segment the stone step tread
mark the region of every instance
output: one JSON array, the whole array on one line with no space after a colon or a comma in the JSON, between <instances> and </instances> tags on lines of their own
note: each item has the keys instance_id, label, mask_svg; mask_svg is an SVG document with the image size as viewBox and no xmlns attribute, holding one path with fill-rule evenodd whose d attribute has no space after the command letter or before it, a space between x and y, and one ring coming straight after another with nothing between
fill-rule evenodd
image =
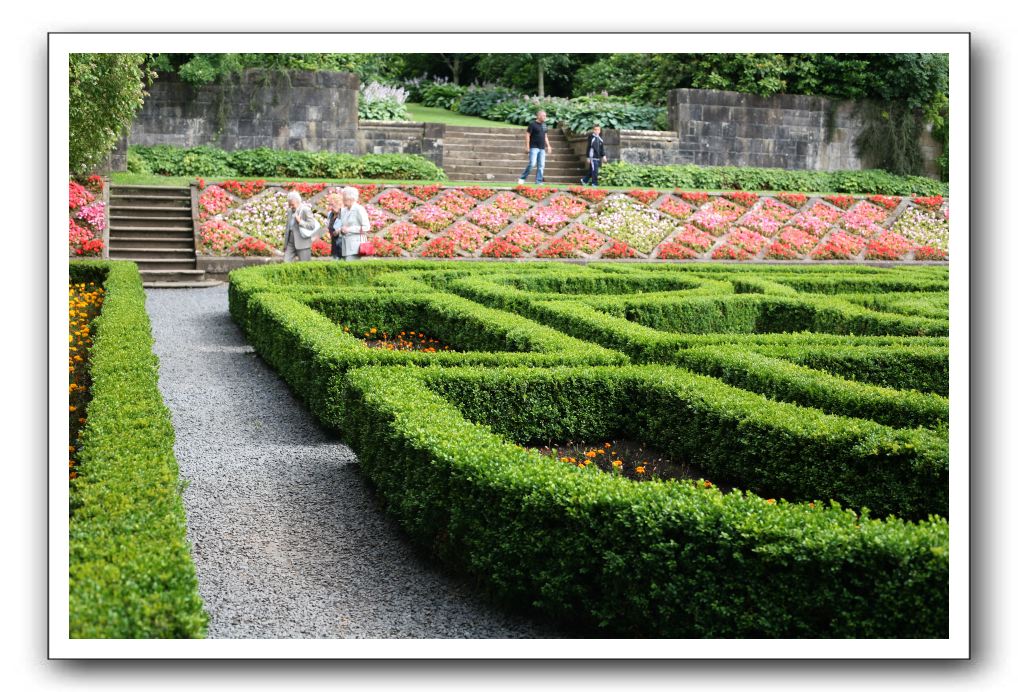
<instances>
[{"instance_id":1,"label":"stone step tread","mask_svg":"<svg viewBox=\"0 0 1018 692\"><path fill-rule=\"evenodd\" d=\"M147 185L142 185L138 184L134 185L114 184L110 186L111 194L115 191L131 190L154 191L188 191L189 193L190 188L186 186Z\"/></svg>"},{"instance_id":2,"label":"stone step tread","mask_svg":"<svg viewBox=\"0 0 1018 692\"><path fill-rule=\"evenodd\" d=\"M128 233L120 232L111 232L109 237L111 241L126 242L135 242L141 244L153 243L158 245L174 243L193 242L193 235L189 232L181 232L176 236L172 236L168 234L166 236L154 234L142 235L132 235Z\"/></svg>"},{"instance_id":3,"label":"stone step tread","mask_svg":"<svg viewBox=\"0 0 1018 692\"><path fill-rule=\"evenodd\" d=\"M193 257L195 252L193 246L189 248L148 247L132 245L128 246L118 244L114 245L112 241L118 239L111 239L110 251L122 253L126 252L147 253L170 253L172 257L182 255L187 256L189 255Z\"/></svg>"},{"instance_id":4,"label":"stone step tread","mask_svg":"<svg viewBox=\"0 0 1018 692\"><path fill-rule=\"evenodd\" d=\"M191 211L190 206L176 206L164 205L160 206L115 204L110 204L111 213L118 212L158 212L162 213L169 212L175 212L179 215L180 211L190 215Z\"/></svg>"},{"instance_id":5,"label":"stone step tread","mask_svg":"<svg viewBox=\"0 0 1018 692\"><path fill-rule=\"evenodd\" d=\"M147 234L157 234L178 235L183 236L183 234L193 235L193 229L191 224L175 226L144 226L120 225L111 223L110 228L111 234L115 233L132 233L139 232Z\"/></svg>"},{"instance_id":6,"label":"stone step tread","mask_svg":"<svg viewBox=\"0 0 1018 692\"><path fill-rule=\"evenodd\" d=\"M177 271L180 269L193 269L196 261L194 256L183 259L170 259L162 258L140 257L131 256L133 257L119 257L116 259L127 259L141 265L156 264L189 265L189 267L180 266L179 269L175 267L167 269L169 271Z\"/></svg>"},{"instance_id":7,"label":"stone step tread","mask_svg":"<svg viewBox=\"0 0 1018 692\"><path fill-rule=\"evenodd\" d=\"M207 279L202 281L147 281L143 282L143 288L171 288L175 289L180 288L207 288L219 286L224 283L220 281Z\"/></svg>"},{"instance_id":8,"label":"stone step tread","mask_svg":"<svg viewBox=\"0 0 1018 692\"><path fill-rule=\"evenodd\" d=\"M145 275L152 276L157 278L172 275L184 275L193 277L200 276L204 279L205 270L197 269L146 269L140 268L140 272Z\"/></svg>"},{"instance_id":9,"label":"stone step tread","mask_svg":"<svg viewBox=\"0 0 1018 692\"><path fill-rule=\"evenodd\" d=\"M150 200L154 199L159 200L185 200L189 201L191 198L189 189L184 188L179 191L173 190L173 194L153 194L150 192L127 192L122 189L116 188L111 188L110 195L111 199L131 199Z\"/></svg>"}]
</instances>

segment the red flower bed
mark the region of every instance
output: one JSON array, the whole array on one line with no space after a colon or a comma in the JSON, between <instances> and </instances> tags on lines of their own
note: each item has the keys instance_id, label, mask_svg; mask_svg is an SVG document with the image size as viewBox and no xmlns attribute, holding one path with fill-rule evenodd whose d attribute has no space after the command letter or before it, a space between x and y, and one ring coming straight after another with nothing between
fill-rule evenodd
<instances>
[{"instance_id":1,"label":"red flower bed","mask_svg":"<svg viewBox=\"0 0 1018 692\"><path fill-rule=\"evenodd\" d=\"M603 251L601 256L604 258L614 259L623 258L631 258L636 256L637 254L635 250L624 243L615 240L610 247Z\"/></svg>"},{"instance_id":2,"label":"red flower bed","mask_svg":"<svg viewBox=\"0 0 1018 692\"><path fill-rule=\"evenodd\" d=\"M83 186L73 180L69 182L69 209L72 210L76 209L92 202L96 198Z\"/></svg>"},{"instance_id":3,"label":"red flower bed","mask_svg":"<svg viewBox=\"0 0 1018 692\"><path fill-rule=\"evenodd\" d=\"M494 206L512 215L518 215L530 208L530 203L510 193L504 192L498 195L492 202Z\"/></svg>"},{"instance_id":4,"label":"red flower bed","mask_svg":"<svg viewBox=\"0 0 1018 692\"><path fill-rule=\"evenodd\" d=\"M747 229L740 228L733 231L729 234L724 244L715 249L712 253L712 259L748 259L754 257L768 241L763 235Z\"/></svg>"},{"instance_id":5,"label":"red flower bed","mask_svg":"<svg viewBox=\"0 0 1018 692\"><path fill-rule=\"evenodd\" d=\"M663 259L691 259L697 257L698 253L691 249L674 241L670 241L659 246L658 251L658 258Z\"/></svg>"},{"instance_id":6,"label":"red flower bed","mask_svg":"<svg viewBox=\"0 0 1018 692\"><path fill-rule=\"evenodd\" d=\"M867 200L873 203L881 206L889 210L894 210L900 203L902 198L895 196L872 195L867 198Z\"/></svg>"},{"instance_id":7,"label":"red flower bed","mask_svg":"<svg viewBox=\"0 0 1018 692\"><path fill-rule=\"evenodd\" d=\"M199 231L200 249L203 254L221 255L226 254L242 237L242 233L235 227L221 220L211 220L203 223Z\"/></svg>"},{"instance_id":8,"label":"red flower bed","mask_svg":"<svg viewBox=\"0 0 1018 692\"><path fill-rule=\"evenodd\" d=\"M456 256L456 243L453 239L446 237L440 237L432 240L426 244L419 254L423 257L429 257L450 258Z\"/></svg>"},{"instance_id":9,"label":"red flower bed","mask_svg":"<svg viewBox=\"0 0 1018 692\"><path fill-rule=\"evenodd\" d=\"M231 180L227 180L219 184L220 187L239 197L247 199L263 191L265 187L265 180L243 181Z\"/></svg>"},{"instance_id":10,"label":"red flower bed","mask_svg":"<svg viewBox=\"0 0 1018 692\"><path fill-rule=\"evenodd\" d=\"M486 200L495 194L495 191L489 188L475 186L460 188L463 192L479 200Z\"/></svg>"},{"instance_id":11,"label":"red flower bed","mask_svg":"<svg viewBox=\"0 0 1018 692\"><path fill-rule=\"evenodd\" d=\"M359 200L361 203L365 203L375 196L380 186L374 184L353 184L349 186L359 190Z\"/></svg>"},{"instance_id":12,"label":"red flower bed","mask_svg":"<svg viewBox=\"0 0 1018 692\"><path fill-rule=\"evenodd\" d=\"M778 200L794 208L801 208L808 200L808 195L797 193L779 192L776 196Z\"/></svg>"},{"instance_id":13,"label":"red flower bed","mask_svg":"<svg viewBox=\"0 0 1018 692\"><path fill-rule=\"evenodd\" d=\"M679 219L686 219L693 211L692 206L683 201L678 201L674 200L669 196L656 208L660 211Z\"/></svg>"},{"instance_id":14,"label":"red flower bed","mask_svg":"<svg viewBox=\"0 0 1018 692\"><path fill-rule=\"evenodd\" d=\"M943 204L943 197L939 195L935 196L925 197L914 197L912 200L914 204L927 209L935 211Z\"/></svg>"},{"instance_id":15,"label":"red flower bed","mask_svg":"<svg viewBox=\"0 0 1018 692\"><path fill-rule=\"evenodd\" d=\"M759 195L757 193L742 191L725 192L723 196L744 207L750 207L756 203L759 199Z\"/></svg>"},{"instance_id":16,"label":"red flower bed","mask_svg":"<svg viewBox=\"0 0 1018 692\"><path fill-rule=\"evenodd\" d=\"M679 195L684 200L693 204L703 204L709 200L710 196L707 192L701 192L697 191L691 192L685 192L680 189L676 189L675 193Z\"/></svg>"},{"instance_id":17,"label":"red flower bed","mask_svg":"<svg viewBox=\"0 0 1018 692\"><path fill-rule=\"evenodd\" d=\"M513 258L521 256L524 252L521 248L509 242L504 238L495 238L484 246L481 252L481 256L496 258Z\"/></svg>"},{"instance_id":18,"label":"red flower bed","mask_svg":"<svg viewBox=\"0 0 1018 692\"><path fill-rule=\"evenodd\" d=\"M90 175L85 182L85 187L90 190L93 194L98 195L102 193L104 188L104 185L102 177L98 175Z\"/></svg>"},{"instance_id":19,"label":"red flower bed","mask_svg":"<svg viewBox=\"0 0 1018 692\"><path fill-rule=\"evenodd\" d=\"M411 210L419 202L399 189L391 189L378 196L377 204L391 212L398 214L402 214Z\"/></svg>"},{"instance_id":20,"label":"red flower bed","mask_svg":"<svg viewBox=\"0 0 1018 692\"><path fill-rule=\"evenodd\" d=\"M556 209L571 218L575 218L582 214L586 209L586 204L582 201L563 195L550 200L548 207Z\"/></svg>"},{"instance_id":21,"label":"red flower bed","mask_svg":"<svg viewBox=\"0 0 1018 692\"><path fill-rule=\"evenodd\" d=\"M795 248L789 244L779 240L775 240L768 248L764 256L769 259L796 259L800 256Z\"/></svg>"},{"instance_id":22,"label":"red flower bed","mask_svg":"<svg viewBox=\"0 0 1018 692\"><path fill-rule=\"evenodd\" d=\"M890 231L884 231L866 244L866 259L899 260L913 248L913 244L903 236Z\"/></svg>"},{"instance_id":23,"label":"red flower bed","mask_svg":"<svg viewBox=\"0 0 1018 692\"><path fill-rule=\"evenodd\" d=\"M521 195L535 201L540 201L559 191L555 188L539 187L530 187L523 185L519 185L515 187L515 191Z\"/></svg>"},{"instance_id":24,"label":"red flower bed","mask_svg":"<svg viewBox=\"0 0 1018 692\"><path fill-rule=\"evenodd\" d=\"M914 259L918 261L932 261L930 260L942 261L947 260L947 251L939 248L928 246L922 246L915 249Z\"/></svg>"},{"instance_id":25,"label":"red flower bed","mask_svg":"<svg viewBox=\"0 0 1018 692\"><path fill-rule=\"evenodd\" d=\"M537 252L537 256L543 258L571 258L577 256L577 249L576 244L564 238L557 238L550 243L547 247L542 248Z\"/></svg>"},{"instance_id":26,"label":"red flower bed","mask_svg":"<svg viewBox=\"0 0 1018 692\"><path fill-rule=\"evenodd\" d=\"M747 260L752 258L756 253L751 251L745 247L740 245L734 245L725 243L714 250L711 254L711 258L717 260Z\"/></svg>"},{"instance_id":27,"label":"red flower bed","mask_svg":"<svg viewBox=\"0 0 1018 692\"><path fill-rule=\"evenodd\" d=\"M492 237L491 233L465 221L461 221L456 223L446 232L445 236L453 241L457 249L472 253L482 246L483 243Z\"/></svg>"},{"instance_id":28,"label":"red flower bed","mask_svg":"<svg viewBox=\"0 0 1018 692\"><path fill-rule=\"evenodd\" d=\"M789 205L783 203L772 198L765 198L758 212L772 219L779 221L784 222L793 217L796 213L796 209Z\"/></svg>"},{"instance_id":29,"label":"red flower bed","mask_svg":"<svg viewBox=\"0 0 1018 692\"><path fill-rule=\"evenodd\" d=\"M248 236L240 240L232 249L233 254L245 257L250 256L270 256L273 254L272 247L267 243L260 239Z\"/></svg>"},{"instance_id":30,"label":"red flower bed","mask_svg":"<svg viewBox=\"0 0 1018 692\"><path fill-rule=\"evenodd\" d=\"M375 256L382 257L397 257L403 254L401 249L396 245L383 238L372 238L371 242L375 249Z\"/></svg>"},{"instance_id":31,"label":"red flower bed","mask_svg":"<svg viewBox=\"0 0 1018 692\"><path fill-rule=\"evenodd\" d=\"M317 239L312 242L311 253L314 256L329 256L331 253L331 247L328 241L321 239Z\"/></svg>"},{"instance_id":32,"label":"red flower bed","mask_svg":"<svg viewBox=\"0 0 1018 692\"><path fill-rule=\"evenodd\" d=\"M835 231L827 240L822 243L811 253L811 257L818 260L833 259L852 259L864 248L864 240L860 238L841 231Z\"/></svg>"},{"instance_id":33,"label":"red flower bed","mask_svg":"<svg viewBox=\"0 0 1018 692\"><path fill-rule=\"evenodd\" d=\"M436 184L432 185L416 186L409 187L409 189L412 194L421 199L427 200L439 193L443 186Z\"/></svg>"},{"instance_id":34,"label":"red flower bed","mask_svg":"<svg viewBox=\"0 0 1018 692\"><path fill-rule=\"evenodd\" d=\"M831 195L823 197L823 199L837 207L844 210L849 209L856 201L854 197L850 195Z\"/></svg>"},{"instance_id":35,"label":"red flower bed","mask_svg":"<svg viewBox=\"0 0 1018 692\"><path fill-rule=\"evenodd\" d=\"M632 189L627 192L628 195L645 204L650 204L660 196L659 192L655 190Z\"/></svg>"},{"instance_id":36,"label":"red flower bed","mask_svg":"<svg viewBox=\"0 0 1018 692\"><path fill-rule=\"evenodd\" d=\"M327 187L327 183L286 182L281 185L284 189L298 192L303 198L317 194Z\"/></svg>"},{"instance_id":37,"label":"red flower bed","mask_svg":"<svg viewBox=\"0 0 1018 692\"><path fill-rule=\"evenodd\" d=\"M797 228L791 227L786 227L781 231L776 242L791 247L796 253L805 253L812 249L817 243L817 238L807 232Z\"/></svg>"},{"instance_id":38,"label":"red flower bed","mask_svg":"<svg viewBox=\"0 0 1018 692\"><path fill-rule=\"evenodd\" d=\"M607 195L609 194L608 191L599 189L574 186L567 189L569 192L586 200L593 203L598 203L604 200Z\"/></svg>"}]
</instances>

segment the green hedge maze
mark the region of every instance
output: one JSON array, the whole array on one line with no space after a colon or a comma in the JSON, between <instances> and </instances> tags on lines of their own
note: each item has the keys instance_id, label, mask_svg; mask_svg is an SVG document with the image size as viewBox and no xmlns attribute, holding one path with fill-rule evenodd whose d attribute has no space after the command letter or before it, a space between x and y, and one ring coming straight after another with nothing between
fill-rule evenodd
<instances>
[{"instance_id":1,"label":"green hedge maze","mask_svg":"<svg viewBox=\"0 0 1018 692\"><path fill-rule=\"evenodd\" d=\"M473 577L493 601L512 609L537 611L600 636L647 637L944 638L948 633L948 267L669 265L380 261L241 268L231 274L230 311L250 342L322 422L352 445L382 504L417 545L453 571ZM645 447L691 472L682 478L638 478L563 460L538 448L611 440ZM435 352L378 348L380 336L422 333L442 344Z\"/></svg>"}]
</instances>

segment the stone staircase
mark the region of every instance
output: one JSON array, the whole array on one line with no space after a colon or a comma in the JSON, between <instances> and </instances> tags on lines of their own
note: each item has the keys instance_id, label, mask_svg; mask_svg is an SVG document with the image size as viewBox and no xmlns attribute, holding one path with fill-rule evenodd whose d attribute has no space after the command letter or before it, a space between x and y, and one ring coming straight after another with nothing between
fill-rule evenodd
<instances>
[{"instance_id":1,"label":"stone staircase","mask_svg":"<svg viewBox=\"0 0 1018 692\"><path fill-rule=\"evenodd\" d=\"M220 282L207 280L204 271L196 269L196 262L190 188L184 187L138 186L112 185L110 191L110 204L109 253L110 259L130 260L138 264L144 287L156 288L171 287L200 287L216 285Z\"/></svg>"},{"instance_id":2,"label":"stone staircase","mask_svg":"<svg viewBox=\"0 0 1018 692\"><path fill-rule=\"evenodd\" d=\"M514 183L527 165L524 132L524 128L487 128L446 126L443 140L442 167L451 181L498 181ZM584 164L575 154L564 134L559 129L548 129L548 137L553 153L545 158L544 182L559 184L576 184L585 173ZM527 184L533 184L536 178L536 171L532 170L527 180Z\"/></svg>"}]
</instances>

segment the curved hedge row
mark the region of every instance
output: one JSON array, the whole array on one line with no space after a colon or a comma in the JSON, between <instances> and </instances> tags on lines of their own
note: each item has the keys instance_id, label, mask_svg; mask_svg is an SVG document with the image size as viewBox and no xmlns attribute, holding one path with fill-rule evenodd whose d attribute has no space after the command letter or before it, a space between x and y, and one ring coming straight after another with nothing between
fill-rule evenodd
<instances>
[{"instance_id":1,"label":"curved hedge row","mask_svg":"<svg viewBox=\"0 0 1018 692\"><path fill-rule=\"evenodd\" d=\"M595 471L578 469L525 450L466 418L533 422L535 409L546 413L538 419L595 434L605 433L620 417L605 414L611 405L561 410L563 402L575 401L553 385L542 393L529 386L540 382L562 384L582 379L598 385L597 401L631 405L634 388L624 382L641 382L645 391L667 391L687 376L663 368L521 370L360 368L347 376L348 438L387 508L414 541L456 568L476 577L498 600L509 605L529 604L548 615L627 637L943 637L947 635L948 526L942 518L912 524L896 519L874 520L834 506L776 503L741 493L722 494L693 483L635 483ZM489 396L515 383L528 385L528 398L501 396L499 406L513 403L532 410L493 414ZM655 439L670 422L660 412L653 421L644 401L633 407L632 419ZM668 443L684 444L677 434ZM517 429L513 441L528 434ZM449 397L466 409L462 414Z\"/></svg>"},{"instance_id":2,"label":"curved hedge row","mask_svg":"<svg viewBox=\"0 0 1018 692\"><path fill-rule=\"evenodd\" d=\"M202 607L194 566L190 556L177 465L173 452L174 434L170 416L158 390L158 361L154 354L140 276L134 263L87 261L70 263L72 281L102 281L106 294L101 313L94 321L95 339L90 355L92 397L80 444L78 477L71 481L70 550L70 636L74 638L185 638L204 637L207 619Z\"/></svg>"}]
</instances>

